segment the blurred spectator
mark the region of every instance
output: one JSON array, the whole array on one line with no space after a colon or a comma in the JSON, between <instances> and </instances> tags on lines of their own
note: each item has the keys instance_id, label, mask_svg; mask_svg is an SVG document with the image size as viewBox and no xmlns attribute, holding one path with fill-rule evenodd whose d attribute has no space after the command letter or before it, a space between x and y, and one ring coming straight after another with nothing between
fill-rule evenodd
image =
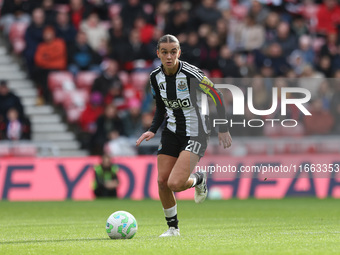
<instances>
[{"instance_id":1,"label":"blurred spectator","mask_svg":"<svg viewBox=\"0 0 340 255\"><path fill-rule=\"evenodd\" d=\"M201 5L197 8L195 13L198 24L199 25L204 24L208 24L213 26L217 26L216 25L217 20L221 18L222 16L221 12L216 8L216 5L215 0L202 0L202 1Z\"/></svg>"},{"instance_id":2,"label":"blurred spectator","mask_svg":"<svg viewBox=\"0 0 340 255\"><path fill-rule=\"evenodd\" d=\"M124 124L124 129L127 136L132 137L138 137L140 133L146 132L142 129L142 124L141 103L137 98L133 98L129 100L128 106L128 110L124 112L123 116L121 116L122 120Z\"/></svg>"},{"instance_id":3,"label":"blurred spectator","mask_svg":"<svg viewBox=\"0 0 340 255\"><path fill-rule=\"evenodd\" d=\"M6 137L6 123L4 119L4 116L0 114L0 140L4 140Z\"/></svg>"},{"instance_id":4,"label":"blurred spectator","mask_svg":"<svg viewBox=\"0 0 340 255\"><path fill-rule=\"evenodd\" d=\"M103 96L98 92L94 92L92 93L91 93L89 102L87 103L86 107L82 113L81 114L79 120L80 125L83 131L90 133L94 133L96 129L96 120L100 117L98 116L102 115L104 110L103 105Z\"/></svg>"},{"instance_id":5,"label":"blurred spectator","mask_svg":"<svg viewBox=\"0 0 340 255\"><path fill-rule=\"evenodd\" d=\"M316 68L317 71L322 73L325 77L329 78L332 77L333 73L332 67L331 64L331 60L329 56L325 55L323 56L321 56L318 64Z\"/></svg>"},{"instance_id":6,"label":"blurred spectator","mask_svg":"<svg viewBox=\"0 0 340 255\"><path fill-rule=\"evenodd\" d=\"M83 19L87 18L87 16L91 13L92 9L87 3L82 0L70 0L70 19L75 28L78 30Z\"/></svg>"},{"instance_id":7,"label":"blurred spectator","mask_svg":"<svg viewBox=\"0 0 340 255\"><path fill-rule=\"evenodd\" d=\"M119 181L117 175L119 168L117 165L113 164L109 155L104 154L102 157L102 160L100 164L94 166L95 179L94 184L94 193L97 198L100 197L117 197L117 190L119 183Z\"/></svg>"},{"instance_id":8,"label":"blurred spectator","mask_svg":"<svg viewBox=\"0 0 340 255\"><path fill-rule=\"evenodd\" d=\"M274 42L277 34L277 27L279 23L280 19L278 13L274 12L270 12L267 17L265 23L265 40L266 44L270 44L270 43Z\"/></svg>"},{"instance_id":9,"label":"blurred spectator","mask_svg":"<svg viewBox=\"0 0 340 255\"><path fill-rule=\"evenodd\" d=\"M304 35L299 38L299 49L294 50L289 56L288 59L289 59L289 63L292 67L297 75L301 75L305 66L308 65L314 66L315 53L312 48L311 45L311 39L308 35Z\"/></svg>"},{"instance_id":10,"label":"blurred spectator","mask_svg":"<svg viewBox=\"0 0 340 255\"><path fill-rule=\"evenodd\" d=\"M323 108L322 100L319 98L315 98L311 103L311 107L310 111L311 115L307 116L304 117L304 119L305 131L306 135L322 135L329 134L332 130L334 122L334 119L330 112Z\"/></svg>"},{"instance_id":11,"label":"blurred spectator","mask_svg":"<svg viewBox=\"0 0 340 255\"><path fill-rule=\"evenodd\" d=\"M106 102L108 99L105 98L109 96L110 98L109 100L113 100L116 98L122 98L123 96L123 85L119 77L118 78L118 73L119 67L117 62L113 60L106 60L103 64L103 72L100 76L95 79L92 89L92 92L100 92ZM112 95L113 97L112 99L111 97Z\"/></svg>"},{"instance_id":12,"label":"blurred spectator","mask_svg":"<svg viewBox=\"0 0 340 255\"><path fill-rule=\"evenodd\" d=\"M233 58L232 52L231 51L228 47L228 46L225 45L221 47L218 60L218 65L220 70L222 71L223 77L232 77L237 78L241 77L240 72L240 71Z\"/></svg>"},{"instance_id":13,"label":"blurred spectator","mask_svg":"<svg viewBox=\"0 0 340 255\"><path fill-rule=\"evenodd\" d=\"M255 62L257 66L264 67L268 67L272 68L274 73L272 75L278 76L283 75L290 69L290 67L287 61L285 56L283 54L281 46L277 43L273 43L268 46L268 47L265 52L261 53L262 52L255 52Z\"/></svg>"},{"instance_id":14,"label":"blurred spectator","mask_svg":"<svg viewBox=\"0 0 340 255\"><path fill-rule=\"evenodd\" d=\"M28 23L32 20L29 14L30 10L30 7L27 1L19 0L4 0L3 4L1 7L1 11L0 26L4 27L3 28L4 35L8 35L12 24L16 22Z\"/></svg>"},{"instance_id":15,"label":"blurred spectator","mask_svg":"<svg viewBox=\"0 0 340 255\"><path fill-rule=\"evenodd\" d=\"M162 31L165 29L166 21L167 23L166 17L170 9L170 5L168 1L166 0L162 0L158 2L154 16L154 21L156 25L157 28Z\"/></svg>"},{"instance_id":16,"label":"blurred spectator","mask_svg":"<svg viewBox=\"0 0 340 255\"><path fill-rule=\"evenodd\" d=\"M202 44L206 43L208 36L212 31L213 33L213 30L211 26L207 24L203 24L199 26L198 30L198 34L200 42L200 44Z\"/></svg>"},{"instance_id":17,"label":"blurred spectator","mask_svg":"<svg viewBox=\"0 0 340 255\"><path fill-rule=\"evenodd\" d=\"M108 37L108 32L104 27L100 25L98 15L95 13L91 13L86 20L85 20L81 23L80 28L87 35L88 43L92 49L96 51L101 55L105 55L108 51L107 47L107 43L109 36Z\"/></svg>"},{"instance_id":18,"label":"blurred spectator","mask_svg":"<svg viewBox=\"0 0 340 255\"><path fill-rule=\"evenodd\" d=\"M337 52L337 45L338 37L336 32L331 32L327 34L326 40L326 44L323 45L320 50L320 54L321 56L326 55L330 56L332 58L336 56Z\"/></svg>"},{"instance_id":19,"label":"blurred spectator","mask_svg":"<svg viewBox=\"0 0 340 255\"><path fill-rule=\"evenodd\" d=\"M326 44L324 44L321 48L320 52L320 56L324 56L326 55L330 57L331 62L332 70L336 70L340 68L340 48L338 42L338 37L336 32L332 32L327 35L327 39Z\"/></svg>"},{"instance_id":20,"label":"blurred spectator","mask_svg":"<svg viewBox=\"0 0 340 255\"><path fill-rule=\"evenodd\" d=\"M65 42L67 44L73 43L77 32L74 26L70 23L69 16L66 12L58 12L56 18L56 33L57 37L62 38Z\"/></svg>"},{"instance_id":21,"label":"blurred spectator","mask_svg":"<svg viewBox=\"0 0 340 255\"><path fill-rule=\"evenodd\" d=\"M103 152L103 148L105 143L112 139L114 139L121 135L124 135L124 132L122 122L118 115L117 108L113 105L107 105L105 109L104 114L97 119L96 124L96 131L93 135L91 141L91 151L92 155L101 155Z\"/></svg>"},{"instance_id":22,"label":"blurred spectator","mask_svg":"<svg viewBox=\"0 0 340 255\"><path fill-rule=\"evenodd\" d=\"M201 46L200 57L201 68L209 70L209 71L214 70L218 68L218 59L220 47L219 43L219 39L217 34L216 32L212 32L208 35L206 44L205 44Z\"/></svg>"},{"instance_id":23,"label":"blurred spectator","mask_svg":"<svg viewBox=\"0 0 340 255\"><path fill-rule=\"evenodd\" d=\"M200 46L198 35L196 31L192 31L188 34L187 39L187 41L181 45L181 58L182 60L187 62L196 66L200 66L201 44ZM155 49L152 50L155 52Z\"/></svg>"},{"instance_id":24,"label":"blurred spectator","mask_svg":"<svg viewBox=\"0 0 340 255\"><path fill-rule=\"evenodd\" d=\"M254 17L256 23L259 24L264 24L264 23L266 19L269 14L267 7L263 6L263 4L258 0L254 0L252 1L251 2L251 6L248 14Z\"/></svg>"},{"instance_id":25,"label":"blurred spectator","mask_svg":"<svg viewBox=\"0 0 340 255\"><path fill-rule=\"evenodd\" d=\"M266 110L270 108L272 106L270 105L271 99L271 95L269 95L268 91L265 85L263 77L259 75L255 75L251 80L251 86L253 90L252 100L253 104L253 107L258 110Z\"/></svg>"},{"instance_id":26,"label":"blurred spectator","mask_svg":"<svg viewBox=\"0 0 340 255\"><path fill-rule=\"evenodd\" d=\"M306 21L304 19L302 15L296 15L293 19L291 27L293 33L294 33L297 38L299 38L303 35L307 35L309 34L309 30L307 26Z\"/></svg>"},{"instance_id":27,"label":"blurred spectator","mask_svg":"<svg viewBox=\"0 0 340 255\"><path fill-rule=\"evenodd\" d=\"M323 0L323 3L319 8L317 15L317 25L316 29L319 34L325 35L331 33L335 33L338 31L338 27L340 24L340 7L337 0Z\"/></svg>"},{"instance_id":28,"label":"blurred spectator","mask_svg":"<svg viewBox=\"0 0 340 255\"><path fill-rule=\"evenodd\" d=\"M146 19L142 16L140 16L136 18L134 24L134 28L138 30L140 34L140 40L142 43L147 44L151 41L153 34L154 26L150 24L146 23Z\"/></svg>"},{"instance_id":29,"label":"blurred spectator","mask_svg":"<svg viewBox=\"0 0 340 255\"><path fill-rule=\"evenodd\" d=\"M163 34L162 30L155 28L153 31L153 33L151 41L146 45L147 51L148 59L153 60L154 60L158 59L157 52L157 45L159 40ZM183 55L183 46L181 46L182 52ZM181 56L182 58L182 55Z\"/></svg>"},{"instance_id":30,"label":"blurred spectator","mask_svg":"<svg viewBox=\"0 0 340 255\"><path fill-rule=\"evenodd\" d=\"M295 37L290 31L290 26L288 23L284 22L280 22L278 25L277 30L277 36L275 41L281 46L283 53L284 56L288 56L292 51L298 47L297 41Z\"/></svg>"},{"instance_id":31,"label":"blurred spectator","mask_svg":"<svg viewBox=\"0 0 340 255\"><path fill-rule=\"evenodd\" d=\"M134 24L136 18L142 16L146 17L146 13L144 11L142 3L141 4L140 0L127 0L126 2L125 0L121 10L120 15L123 21L124 26L127 30L131 30L133 28Z\"/></svg>"},{"instance_id":32,"label":"blurred spectator","mask_svg":"<svg viewBox=\"0 0 340 255\"><path fill-rule=\"evenodd\" d=\"M324 109L330 111L331 100L333 95L333 92L330 86L330 80L326 79L321 83L321 84L319 88L318 94L320 98L322 101L322 105ZM333 80L334 82L334 79Z\"/></svg>"},{"instance_id":33,"label":"blurred spectator","mask_svg":"<svg viewBox=\"0 0 340 255\"><path fill-rule=\"evenodd\" d=\"M259 49L263 45L265 32L261 25L256 24L255 18L251 15L247 16L245 21L236 26L234 31L230 35L229 43L229 47L233 50L241 51L245 51L249 52L255 49Z\"/></svg>"},{"instance_id":34,"label":"blurred spectator","mask_svg":"<svg viewBox=\"0 0 340 255\"><path fill-rule=\"evenodd\" d=\"M57 14L56 10L54 8L54 0L43 0L41 6L44 11L46 20L45 19L45 24L54 26L56 22L56 18Z\"/></svg>"},{"instance_id":35,"label":"blurred spectator","mask_svg":"<svg viewBox=\"0 0 340 255\"><path fill-rule=\"evenodd\" d=\"M7 113L7 117L6 128L5 132L6 136L5 139L10 140L30 140L31 136L30 121L26 118L22 118L20 119L18 111L14 108L10 108Z\"/></svg>"},{"instance_id":36,"label":"blurred spectator","mask_svg":"<svg viewBox=\"0 0 340 255\"><path fill-rule=\"evenodd\" d=\"M87 37L85 33L81 31L77 32L76 40L68 47L68 70L76 76L79 71L91 70L92 71L100 72L100 63L101 59L98 53L93 50L87 43Z\"/></svg>"},{"instance_id":37,"label":"blurred spectator","mask_svg":"<svg viewBox=\"0 0 340 255\"><path fill-rule=\"evenodd\" d=\"M228 40L228 32L229 34L228 25L228 20L222 18L218 20L216 26L216 31L219 37L219 44L222 45L226 44Z\"/></svg>"},{"instance_id":38,"label":"blurred spectator","mask_svg":"<svg viewBox=\"0 0 340 255\"><path fill-rule=\"evenodd\" d=\"M189 28L189 14L187 10L183 9L181 10L180 10L174 14L174 19L168 21L164 30L164 34L170 34L174 35L178 37L182 37L180 36L183 35L188 32Z\"/></svg>"},{"instance_id":39,"label":"blurred spectator","mask_svg":"<svg viewBox=\"0 0 340 255\"><path fill-rule=\"evenodd\" d=\"M19 119L24 117L24 113L22 104L20 98L10 91L7 84L7 81L3 80L1 81L0 82L0 115L4 118L2 119L6 120L8 110L12 108L16 109L19 115Z\"/></svg>"},{"instance_id":40,"label":"blurred spectator","mask_svg":"<svg viewBox=\"0 0 340 255\"><path fill-rule=\"evenodd\" d=\"M313 67L309 65L306 65L301 75L301 77L298 81L298 86L305 89L309 90L311 94L311 98L314 99L318 97L318 92L322 82L324 81L324 76L322 73L315 71Z\"/></svg>"},{"instance_id":41,"label":"blurred spectator","mask_svg":"<svg viewBox=\"0 0 340 255\"><path fill-rule=\"evenodd\" d=\"M124 51L121 52L119 58L120 62L124 62L125 64L124 65L125 69L130 70L134 69L134 66L133 61L138 60L146 60L148 56L147 52L147 48L145 44L143 44L140 40L140 32L136 29L134 29L130 31L130 32L128 41L124 48Z\"/></svg>"},{"instance_id":42,"label":"blurred spectator","mask_svg":"<svg viewBox=\"0 0 340 255\"><path fill-rule=\"evenodd\" d=\"M49 100L48 86L47 82L47 78L50 71L58 70L62 70L66 69L67 61L67 52L65 42L61 39L55 37L55 31L53 27L48 26L44 29L43 36L44 41L38 45L37 50L35 54L35 62L36 68L35 79L42 91L45 100Z\"/></svg>"},{"instance_id":43,"label":"blurred spectator","mask_svg":"<svg viewBox=\"0 0 340 255\"><path fill-rule=\"evenodd\" d=\"M124 54L124 48L127 43L128 40L127 31L125 31L123 25L122 20L120 16L116 16L118 17L113 18L111 22L111 27L109 30L109 50L112 57L112 58L121 60L121 65L123 62L123 58L122 54Z\"/></svg>"},{"instance_id":44,"label":"blurred spectator","mask_svg":"<svg viewBox=\"0 0 340 255\"><path fill-rule=\"evenodd\" d=\"M37 8L33 10L32 17L32 21L25 33L25 37L26 47L24 51L24 56L26 60L26 65L31 75L32 75L34 64L34 59L35 53L39 43L43 42L43 31L45 24L45 17L44 12L41 8Z\"/></svg>"},{"instance_id":45,"label":"blurred spectator","mask_svg":"<svg viewBox=\"0 0 340 255\"><path fill-rule=\"evenodd\" d=\"M314 65L315 55L315 53L312 47L312 40L310 36L306 35L302 35L299 39L299 50L301 51L303 60L308 64L313 65Z\"/></svg>"},{"instance_id":46,"label":"blurred spectator","mask_svg":"<svg viewBox=\"0 0 340 255\"><path fill-rule=\"evenodd\" d=\"M149 112L147 112L142 114L141 123L141 125L142 133L147 131L150 127L152 123L153 119L153 114ZM158 145L155 146L140 146L136 149L138 149L138 154L141 155L147 155L154 154L157 150ZM158 137L156 136L160 137L161 133L162 132L157 132L155 136Z\"/></svg>"},{"instance_id":47,"label":"blurred spectator","mask_svg":"<svg viewBox=\"0 0 340 255\"><path fill-rule=\"evenodd\" d=\"M91 7L92 11L97 13L101 21L102 20L108 20L108 13L110 0L88 0L89 5L91 5ZM114 2L113 0L112 2Z\"/></svg>"}]
</instances>

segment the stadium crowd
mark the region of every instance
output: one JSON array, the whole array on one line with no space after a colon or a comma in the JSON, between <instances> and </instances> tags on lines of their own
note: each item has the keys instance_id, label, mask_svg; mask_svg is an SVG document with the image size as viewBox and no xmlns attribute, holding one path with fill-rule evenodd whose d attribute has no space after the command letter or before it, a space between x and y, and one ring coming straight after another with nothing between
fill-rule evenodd
<instances>
[{"instance_id":1,"label":"stadium crowd","mask_svg":"<svg viewBox=\"0 0 340 255\"><path fill-rule=\"evenodd\" d=\"M291 135L340 134L340 81L340 41L338 36L340 31L340 6L336 0L313 1L277 0L195 0L189 1L167 0L86 0L44 0L40 1L20 0L3 0L1 11L1 24L4 32L10 39L12 24L23 23L28 25L24 35L24 46L20 52L25 61L28 72L39 88L44 101L55 100L49 77L51 73L66 71L70 72L75 80L80 73L88 70L96 75L88 90L88 99L76 119L82 132L81 136L85 147L91 148L93 154L102 154L104 146L107 142L126 137L135 137L147 129L152 121L153 101L149 89L147 75L151 70L160 64L156 54L157 41L164 34L173 34L180 40L182 52L181 59L199 67L211 78L233 78L238 86L245 91L248 86L252 86L254 93L254 108L259 109L270 109L272 87L299 86L310 90L312 98L308 106L313 116L303 116L297 109L289 108L287 118L299 120L302 124ZM289 135L281 129L259 128L231 128L232 136L261 135ZM259 118L246 110L245 119ZM232 99L226 95L229 112L232 108ZM279 109L269 117L280 118Z\"/></svg>"}]
</instances>

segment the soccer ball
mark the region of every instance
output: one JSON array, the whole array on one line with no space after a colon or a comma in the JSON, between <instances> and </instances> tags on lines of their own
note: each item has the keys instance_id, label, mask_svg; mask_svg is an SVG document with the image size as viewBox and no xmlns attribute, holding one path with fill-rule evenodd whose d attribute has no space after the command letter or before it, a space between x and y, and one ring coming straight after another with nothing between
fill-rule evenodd
<instances>
[{"instance_id":1,"label":"soccer ball","mask_svg":"<svg viewBox=\"0 0 340 255\"><path fill-rule=\"evenodd\" d=\"M138 226L137 227L137 222L133 215L128 212L124 211L116 211L109 216L107 220L106 227L106 231L108 235L111 239L131 239L136 234Z\"/></svg>"}]
</instances>

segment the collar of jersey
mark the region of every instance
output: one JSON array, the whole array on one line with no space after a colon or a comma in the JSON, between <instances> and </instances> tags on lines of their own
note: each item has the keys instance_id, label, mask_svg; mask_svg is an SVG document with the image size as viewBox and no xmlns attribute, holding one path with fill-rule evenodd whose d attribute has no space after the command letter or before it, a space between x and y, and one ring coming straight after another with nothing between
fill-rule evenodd
<instances>
[{"instance_id":1,"label":"collar of jersey","mask_svg":"<svg viewBox=\"0 0 340 255\"><path fill-rule=\"evenodd\" d=\"M173 76L177 76L177 75L180 71L182 68L182 61L178 60L179 62L179 67L177 71L174 75L166 75L163 70L163 65L161 65L161 72L162 72L164 76L173 77Z\"/></svg>"}]
</instances>

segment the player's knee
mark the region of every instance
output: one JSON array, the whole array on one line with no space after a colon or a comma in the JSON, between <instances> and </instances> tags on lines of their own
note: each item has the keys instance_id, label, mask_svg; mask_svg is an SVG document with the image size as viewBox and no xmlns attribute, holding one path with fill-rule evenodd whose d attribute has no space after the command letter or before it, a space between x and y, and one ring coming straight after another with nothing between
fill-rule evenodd
<instances>
[{"instance_id":1,"label":"player's knee","mask_svg":"<svg viewBox=\"0 0 340 255\"><path fill-rule=\"evenodd\" d=\"M168 183L167 184L170 189L174 192L178 192L183 190L184 188L185 182L183 182L179 180L168 180Z\"/></svg>"},{"instance_id":2,"label":"player's knee","mask_svg":"<svg viewBox=\"0 0 340 255\"><path fill-rule=\"evenodd\" d=\"M168 182L167 184L168 180L167 178L162 178L158 177L158 185L159 189L162 189L160 190L167 188Z\"/></svg>"}]
</instances>

